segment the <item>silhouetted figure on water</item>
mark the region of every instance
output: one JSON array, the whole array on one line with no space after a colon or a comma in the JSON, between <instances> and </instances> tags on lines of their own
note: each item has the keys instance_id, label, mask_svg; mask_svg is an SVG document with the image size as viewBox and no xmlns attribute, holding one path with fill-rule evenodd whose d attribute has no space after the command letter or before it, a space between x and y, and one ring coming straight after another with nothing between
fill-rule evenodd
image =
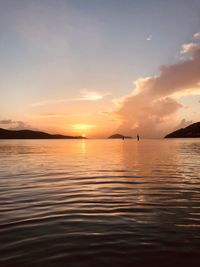
<instances>
[{"instance_id":1,"label":"silhouetted figure on water","mask_svg":"<svg viewBox=\"0 0 200 267\"><path fill-rule=\"evenodd\" d=\"M137 141L141 140L140 139L139 135L137 133Z\"/></svg>"},{"instance_id":2,"label":"silhouetted figure on water","mask_svg":"<svg viewBox=\"0 0 200 267\"><path fill-rule=\"evenodd\" d=\"M126 137L122 136L122 140L124 140L124 138Z\"/></svg>"}]
</instances>

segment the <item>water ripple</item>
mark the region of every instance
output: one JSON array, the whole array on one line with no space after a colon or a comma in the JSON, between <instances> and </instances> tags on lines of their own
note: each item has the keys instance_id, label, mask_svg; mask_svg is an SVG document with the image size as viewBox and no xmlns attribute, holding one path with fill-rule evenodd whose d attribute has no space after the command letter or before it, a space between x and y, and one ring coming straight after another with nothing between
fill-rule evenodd
<instances>
[{"instance_id":1,"label":"water ripple","mask_svg":"<svg viewBox=\"0 0 200 267\"><path fill-rule=\"evenodd\" d=\"M0 233L1 237L0 256L0 266L26 267L47 266L108 266L146 266L151 262L152 266L167 266L170 258L170 266L194 266L200 259L199 251L200 243L200 139L192 140L143 140L139 143L132 140L60 140L56 141L24 140L0 141Z\"/></svg>"}]
</instances>

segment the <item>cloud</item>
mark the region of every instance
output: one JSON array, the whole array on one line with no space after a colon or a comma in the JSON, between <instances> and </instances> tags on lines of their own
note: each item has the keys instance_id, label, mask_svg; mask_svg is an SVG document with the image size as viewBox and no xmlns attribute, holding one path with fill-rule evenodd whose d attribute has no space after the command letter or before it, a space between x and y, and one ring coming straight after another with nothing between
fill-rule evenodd
<instances>
[{"instance_id":1,"label":"cloud","mask_svg":"<svg viewBox=\"0 0 200 267\"><path fill-rule=\"evenodd\" d=\"M14 122L11 120L0 120L0 124L5 125L6 125Z\"/></svg>"},{"instance_id":2,"label":"cloud","mask_svg":"<svg viewBox=\"0 0 200 267\"><path fill-rule=\"evenodd\" d=\"M86 89L82 89L80 93L81 93L81 97L80 100L95 101L103 99L103 97L109 95L109 93L102 93L104 94L94 91L89 91Z\"/></svg>"},{"instance_id":3,"label":"cloud","mask_svg":"<svg viewBox=\"0 0 200 267\"><path fill-rule=\"evenodd\" d=\"M182 48L180 52L182 54L192 53L200 48L199 47L196 43L189 43L187 44L183 44L181 48Z\"/></svg>"},{"instance_id":4,"label":"cloud","mask_svg":"<svg viewBox=\"0 0 200 267\"><path fill-rule=\"evenodd\" d=\"M200 40L200 32L198 32L193 35L193 39Z\"/></svg>"},{"instance_id":5,"label":"cloud","mask_svg":"<svg viewBox=\"0 0 200 267\"><path fill-rule=\"evenodd\" d=\"M200 47L195 47L197 48L191 51L191 57L182 62L176 64L160 67L160 74L157 76L148 77L139 79L134 82L135 88L132 94L123 98L117 102L116 109L110 113L114 118L118 118L120 121L119 131L128 134L136 134L137 132L141 133L143 137L161 137L173 129L178 123L177 112L183 107L177 100L177 95L184 95L188 90L198 92L200 93L200 88L199 84L200 80Z\"/></svg>"},{"instance_id":6,"label":"cloud","mask_svg":"<svg viewBox=\"0 0 200 267\"><path fill-rule=\"evenodd\" d=\"M11 130L20 130L27 129L32 130L36 130L38 129L34 128L30 125L25 122L21 121L16 121L8 119L9 120L0 120L0 125L4 125L2 126L4 127Z\"/></svg>"},{"instance_id":7,"label":"cloud","mask_svg":"<svg viewBox=\"0 0 200 267\"><path fill-rule=\"evenodd\" d=\"M152 35L149 35L146 39L147 41L151 41L152 39Z\"/></svg>"},{"instance_id":8,"label":"cloud","mask_svg":"<svg viewBox=\"0 0 200 267\"><path fill-rule=\"evenodd\" d=\"M43 106L51 104L62 103L70 102L81 101L96 101L101 100L106 96L110 95L110 93L101 93L96 91L92 91L85 89L84 89L80 91L80 97L70 98L66 98L54 100L47 100L39 102L34 103L30 106L34 107Z\"/></svg>"}]
</instances>

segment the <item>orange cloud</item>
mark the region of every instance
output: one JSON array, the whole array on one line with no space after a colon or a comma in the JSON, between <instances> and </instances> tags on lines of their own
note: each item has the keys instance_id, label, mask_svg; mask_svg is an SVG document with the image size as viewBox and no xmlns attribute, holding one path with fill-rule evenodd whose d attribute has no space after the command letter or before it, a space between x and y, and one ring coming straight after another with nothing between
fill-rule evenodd
<instances>
[{"instance_id":1,"label":"orange cloud","mask_svg":"<svg viewBox=\"0 0 200 267\"><path fill-rule=\"evenodd\" d=\"M195 49L189 49L189 47L185 48L185 50L190 50L191 58L179 63L167 66L162 66L160 70L160 75L158 76L139 79L135 82L135 89L132 94L120 100L115 110L111 114L111 115L119 118L121 123L119 127L119 131L129 134L134 134L137 132L141 133L144 137L161 137L174 128L178 123L176 115L178 110L182 108L182 104L178 103L174 96L178 93L184 93L189 89L200 93L199 81L200 83L200 47L195 44Z\"/></svg>"}]
</instances>

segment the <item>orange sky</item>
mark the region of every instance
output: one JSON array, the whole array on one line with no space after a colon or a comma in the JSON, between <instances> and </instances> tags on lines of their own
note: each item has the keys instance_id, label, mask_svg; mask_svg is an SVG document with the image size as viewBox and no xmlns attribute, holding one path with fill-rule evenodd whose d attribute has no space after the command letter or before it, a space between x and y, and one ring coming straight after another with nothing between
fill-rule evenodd
<instances>
[{"instance_id":1,"label":"orange sky","mask_svg":"<svg viewBox=\"0 0 200 267\"><path fill-rule=\"evenodd\" d=\"M0 1L0 32L1 36L0 53L0 127L12 129L35 129L53 133L59 133L69 135L85 135L91 138L106 137L114 133L118 133L134 136L138 133L143 137L148 138L162 137L169 132L199 120L200 116L200 31L199 25L200 4L197 0L183 1L180 6L180 1L118 1L114 0L90 1L75 0L61 1L58 6L54 1L27 1L19 0L11 5L8 1Z\"/></svg>"}]
</instances>

